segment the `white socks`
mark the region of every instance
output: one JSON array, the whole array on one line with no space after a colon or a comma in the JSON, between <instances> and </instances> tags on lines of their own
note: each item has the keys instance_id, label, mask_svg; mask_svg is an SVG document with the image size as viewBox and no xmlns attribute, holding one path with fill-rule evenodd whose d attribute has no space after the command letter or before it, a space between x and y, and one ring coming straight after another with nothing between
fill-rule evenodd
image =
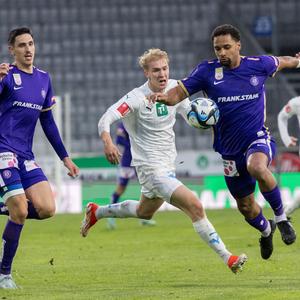
<instances>
[{"instance_id":1,"label":"white socks","mask_svg":"<svg viewBox=\"0 0 300 300\"><path fill-rule=\"evenodd\" d=\"M275 222L278 223L282 221L287 220L286 214L284 211L284 213L278 216L274 215Z\"/></svg>"},{"instance_id":2,"label":"white socks","mask_svg":"<svg viewBox=\"0 0 300 300\"><path fill-rule=\"evenodd\" d=\"M224 263L227 264L228 260L231 255L231 253L226 249L225 245L217 233L213 226L206 217L202 219L193 223L193 226L195 230L204 241L219 255L221 259L223 259Z\"/></svg>"},{"instance_id":3,"label":"white socks","mask_svg":"<svg viewBox=\"0 0 300 300\"><path fill-rule=\"evenodd\" d=\"M101 206L97 209L95 214L97 219L109 217L116 218L122 218L137 217L137 215L136 211L139 204L139 201L131 200L126 200L126 201L119 203L107 205L105 206Z\"/></svg>"}]
</instances>

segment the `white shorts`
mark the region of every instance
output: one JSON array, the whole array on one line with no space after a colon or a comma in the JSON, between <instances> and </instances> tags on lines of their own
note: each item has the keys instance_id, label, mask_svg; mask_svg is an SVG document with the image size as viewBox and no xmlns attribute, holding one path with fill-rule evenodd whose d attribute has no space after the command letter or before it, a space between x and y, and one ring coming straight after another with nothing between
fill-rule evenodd
<instances>
[{"instance_id":1,"label":"white shorts","mask_svg":"<svg viewBox=\"0 0 300 300\"><path fill-rule=\"evenodd\" d=\"M141 192L144 195L148 198L152 199L153 198L160 198L170 203L170 199L173 193L179 186L184 184L178 180L175 175L175 169L162 169L154 168L146 166L137 166L136 170L139 182L142 187Z\"/></svg>"}]
</instances>

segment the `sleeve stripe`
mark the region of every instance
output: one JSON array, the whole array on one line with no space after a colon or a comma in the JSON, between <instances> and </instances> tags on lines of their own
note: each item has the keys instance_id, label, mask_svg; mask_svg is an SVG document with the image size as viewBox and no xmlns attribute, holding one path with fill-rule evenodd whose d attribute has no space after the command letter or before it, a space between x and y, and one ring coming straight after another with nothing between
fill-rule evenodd
<instances>
[{"instance_id":1,"label":"sleeve stripe","mask_svg":"<svg viewBox=\"0 0 300 300\"><path fill-rule=\"evenodd\" d=\"M52 109L56 104L55 102L54 104L47 108L41 110L41 112L45 112L51 110L52 110Z\"/></svg>"},{"instance_id":2,"label":"sleeve stripe","mask_svg":"<svg viewBox=\"0 0 300 300\"><path fill-rule=\"evenodd\" d=\"M183 90L187 97L189 97L190 96L188 91L184 85L181 80L178 80L178 83L179 85Z\"/></svg>"},{"instance_id":3,"label":"sleeve stripe","mask_svg":"<svg viewBox=\"0 0 300 300\"><path fill-rule=\"evenodd\" d=\"M275 56L269 56L274 60L276 68L276 69L274 73L273 72L272 77L275 77L276 73L278 72L279 62L278 58Z\"/></svg>"}]
</instances>

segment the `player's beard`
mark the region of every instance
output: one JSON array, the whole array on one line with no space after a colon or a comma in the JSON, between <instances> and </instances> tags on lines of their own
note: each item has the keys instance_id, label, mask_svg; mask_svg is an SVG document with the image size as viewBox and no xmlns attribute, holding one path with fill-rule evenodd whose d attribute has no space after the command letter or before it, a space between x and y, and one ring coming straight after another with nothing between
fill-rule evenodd
<instances>
[{"instance_id":1,"label":"player's beard","mask_svg":"<svg viewBox=\"0 0 300 300\"><path fill-rule=\"evenodd\" d=\"M219 60L221 65L225 67L230 67L232 62L230 58L225 58L227 59L221 59Z\"/></svg>"}]
</instances>

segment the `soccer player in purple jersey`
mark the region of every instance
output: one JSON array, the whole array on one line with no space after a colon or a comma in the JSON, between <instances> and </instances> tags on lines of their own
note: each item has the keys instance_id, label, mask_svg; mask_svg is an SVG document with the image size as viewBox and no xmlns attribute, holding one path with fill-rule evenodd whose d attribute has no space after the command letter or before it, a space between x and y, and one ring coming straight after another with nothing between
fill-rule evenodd
<instances>
[{"instance_id":1,"label":"soccer player in purple jersey","mask_svg":"<svg viewBox=\"0 0 300 300\"><path fill-rule=\"evenodd\" d=\"M117 181L117 186L114 192L111 197L111 204L118 203L120 198L125 192L127 187L130 180L136 176L135 168L131 166L132 157L130 147L130 141L129 136L122 122L118 124L116 135L116 144L118 148L120 148L122 155L120 162L120 165L118 170ZM116 222L115 218L107 218L107 225L109 229L116 229ZM156 225L155 220L147 220L141 219L140 221L141 225L152 226Z\"/></svg>"},{"instance_id":2,"label":"soccer player in purple jersey","mask_svg":"<svg viewBox=\"0 0 300 300\"><path fill-rule=\"evenodd\" d=\"M296 235L284 212L280 191L274 178L268 167L275 154L275 143L264 125L265 119L265 91L264 84L267 78L274 76L276 72L285 68L300 68L299 52L296 57L282 56L284 57L265 56L244 57L240 55L241 44L239 31L231 25L225 24L215 28L212 34L212 42L217 59L200 63L187 78L179 81L179 85L165 93L155 93L149 97L153 102L157 101L169 105L175 105L187 97L200 91L204 92L217 103L220 111L220 119L214 128L214 149L221 154L224 162L224 170L225 180L229 190L237 202L238 208L249 224L261 232L260 245L262 259L268 259L273 251L273 234L277 224L284 242L287 246L295 241ZM255 202L254 192L256 180L264 197L269 203L275 214L275 221L266 219L262 213L261 207Z\"/></svg>"},{"instance_id":3,"label":"soccer player in purple jersey","mask_svg":"<svg viewBox=\"0 0 300 300\"><path fill-rule=\"evenodd\" d=\"M69 171L68 175L74 177L78 175L79 170L69 157L60 136L51 111L55 101L53 94L50 77L47 73L33 66L35 51L35 46L32 34L29 28L17 28L10 32L8 41L10 54L14 57L14 65L0 64L0 185L0 195L8 209L9 217L2 236L2 254L0 268L0 288L7 289L13 289L18 288L12 279L11 272L12 262L17 250L20 237L26 218L43 219L53 216L55 212L55 201L48 181L42 170L35 161L32 146L34 132L36 124L39 119L46 136L65 166Z\"/></svg>"}]
</instances>

